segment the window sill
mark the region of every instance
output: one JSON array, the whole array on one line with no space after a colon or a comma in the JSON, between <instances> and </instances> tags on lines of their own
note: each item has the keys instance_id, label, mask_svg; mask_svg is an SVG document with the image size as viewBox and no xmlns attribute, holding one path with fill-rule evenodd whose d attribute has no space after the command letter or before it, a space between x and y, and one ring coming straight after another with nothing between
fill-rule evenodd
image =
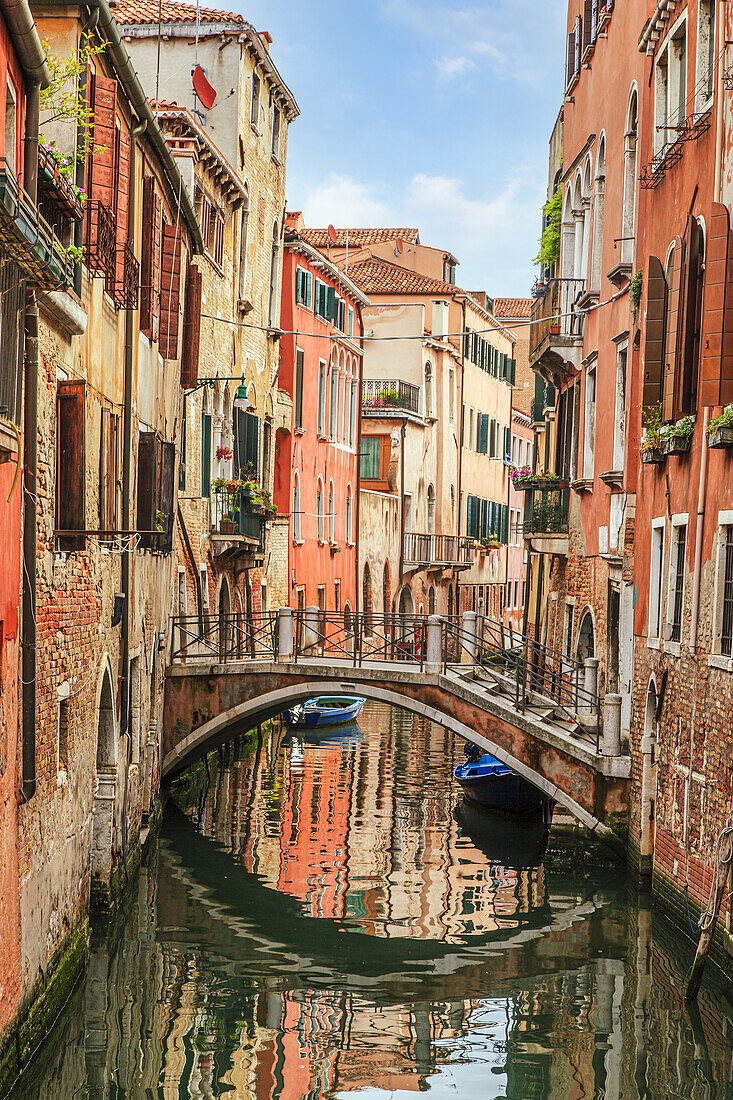
<instances>
[{"instance_id":1,"label":"window sill","mask_svg":"<svg viewBox=\"0 0 733 1100\"><path fill-rule=\"evenodd\" d=\"M661 646L659 638L651 638L647 637L647 648L652 650L661 651Z\"/></svg>"},{"instance_id":2,"label":"window sill","mask_svg":"<svg viewBox=\"0 0 733 1100\"><path fill-rule=\"evenodd\" d=\"M272 161L279 167L281 167L282 163L279 157L276 153L272 152L271 157Z\"/></svg>"},{"instance_id":3,"label":"window sill","mask_svg":"<svg viewBox=\"0 0 733 1100\"><path fill-rule=\"evenodd\" d=\"M665 653L678 658L681 654L682 644L683 643L669 640L665 642Z\"/></svg>"},{"instance_id":4,"label":"window sill","mask_svg":"<svg viewBox=\"0 0 733 1100\"><path fill-rule=\"evenodd\" d=\"M352 548L356 545L354 541L347 540L346 543L347 548Z\"/></svg>"},{"instance_id":5,"label":"window sill","mask_svg":"<svg viewBox=\"0 0 733 1100\"><path fill-rule=\"evenodd\" d=\"M307 434L306 429L301 426L297 426L293 429L295 434L301 436Z\"/></svg>"},{"instance_id":6,"label":"window sill","mask_svg":"<svg viewBox=\"0 0 733 1100\"><path fill-rule=\"evenodd\" d=\"M262 132L257 126L255 122L251 121L250 124L251 131L258 137L262 137Z\"/></svg>"},{"instance_id":7,"label":"window sill","mask_svg":"<svg viewBox=\"0 0 733 1100\"><path fill-rule=\"evenodd\" d=\"M297 547L304 545L305 541L304 539L293 539L293 545Z\"/></svg>"},{"instance_id":8,"label":"window sill","mask_svg":"<svg viewBox=\"0 0 733 1100\"><path fill-rule=\"evenodd\" d=\"M722 654L709 654L707 663L709 667L718 669L729 672L733 672L733 657L728 657Z\"/></svg>"}]
</instances>

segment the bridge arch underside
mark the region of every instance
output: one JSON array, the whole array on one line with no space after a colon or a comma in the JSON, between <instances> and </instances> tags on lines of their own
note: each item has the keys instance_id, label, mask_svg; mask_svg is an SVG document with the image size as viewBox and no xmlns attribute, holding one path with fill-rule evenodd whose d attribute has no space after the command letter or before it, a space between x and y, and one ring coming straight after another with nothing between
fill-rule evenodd
<instances>
[{"instance_id":1,"label":"bridge arch underside","mask_svg":"<svg viewBox=\"0 0 733 1100\"><path fill-rule=\"evenodd\" d=\"M208 752L312 695L350 692L402 708L429 719L494 755L535 785L621 854L625 847L628 807L628 777L603 774L598 767L599 758L577 745L553 743L553 739L540 737L530 718L511 712L507 715L490 712L473 693L441 676L425 677L411 683L405 675L393 678L383 672L367 674L367 669L350 669L337 681L332 670L326 676L292 666L293 672L246 672L181 669L170 671L167 679L163 746L162 779L170 780Z\"/></svg>"}]
</instances>

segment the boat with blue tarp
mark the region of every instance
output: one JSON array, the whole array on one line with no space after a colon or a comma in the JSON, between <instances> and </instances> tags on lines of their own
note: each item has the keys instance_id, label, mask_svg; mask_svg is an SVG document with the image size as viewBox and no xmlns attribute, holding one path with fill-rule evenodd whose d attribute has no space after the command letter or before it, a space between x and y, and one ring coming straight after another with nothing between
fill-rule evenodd
<instances>
[{"instance_id":1,"label":"boat with blue tarp","mask_svg":"<svg viewBox=\"0 0 733 1100\"><path fill-rule=\"evenodd\" d=\"M350 696L317 696L284 711L284 718L287 725L294 728L302 727L311 729L350 723L356 720L366 701L364 697Z\"/></svg>"},{"instance_id":2,"label":"boat with blue tarp","mask_svg":"<svg viewBox=\"0 0 733 1100\"><path fill-rule=\"evenodd\" d=\"M455 768L454 777L460 785L467 799L482 806L504 813L528 815L546 812L548 800L544 793L490 753L481 753L477 746L469 745L466 751L467 759Z\"/></svg>"}]
</instances>

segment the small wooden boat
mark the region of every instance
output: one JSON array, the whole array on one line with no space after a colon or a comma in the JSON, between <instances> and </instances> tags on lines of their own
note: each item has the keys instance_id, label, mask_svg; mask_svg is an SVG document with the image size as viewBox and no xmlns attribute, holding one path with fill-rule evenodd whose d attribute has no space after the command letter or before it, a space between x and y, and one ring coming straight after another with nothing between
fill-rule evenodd
<instances>
[{"instance_id":1,"label":"small wooden boat","mask_svg":"<svg viewBox=\"0 0 733 1100\"><path fill-rule=\"evenodd\" d=\"M284 716L287 725L291 727L320 728L326 726L341 725L352 722L357 718L366 701L364 697L344 696L320 696L312 698L285 711Z\"/></svg>"},{"instance_id":2,"label":"small wooden boat","mask_svg":"<svg viewBox=\"0 0 733 1100\"><path fill-rule=\"evenodd\" d=\"M522 815L538 814L545 811L548 801L545 794L491 754L487 753L480 754L478 750L470 753L466 761L455 768L454 776L463 790L465 797L474 803L499 812Z\"/></svg>"}]
</instances>

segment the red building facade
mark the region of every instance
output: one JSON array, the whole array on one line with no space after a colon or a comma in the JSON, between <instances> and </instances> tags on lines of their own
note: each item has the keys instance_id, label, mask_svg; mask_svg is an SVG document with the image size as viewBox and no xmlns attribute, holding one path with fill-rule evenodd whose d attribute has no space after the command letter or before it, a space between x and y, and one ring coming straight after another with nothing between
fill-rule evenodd
<instances>
[{"instance_id":1,"label":"red building facade","mask_svg":"<svg viewBox=\"0 0 733 1100\"><path fill-rule=\"evenodd\" d=\"M322 611L343 612L356 611L358 503L358 458L360 434L359 398L362 366L362 307L368 300L337 266L301 237L302 219L298 214L287 215L284 241L281 320L281 358L278 385L292 400L292 426L277 430L273 500L278 510L280 569L288 575L278 587L292 607L318 606Z\"/></svg>"}]
</instances>

